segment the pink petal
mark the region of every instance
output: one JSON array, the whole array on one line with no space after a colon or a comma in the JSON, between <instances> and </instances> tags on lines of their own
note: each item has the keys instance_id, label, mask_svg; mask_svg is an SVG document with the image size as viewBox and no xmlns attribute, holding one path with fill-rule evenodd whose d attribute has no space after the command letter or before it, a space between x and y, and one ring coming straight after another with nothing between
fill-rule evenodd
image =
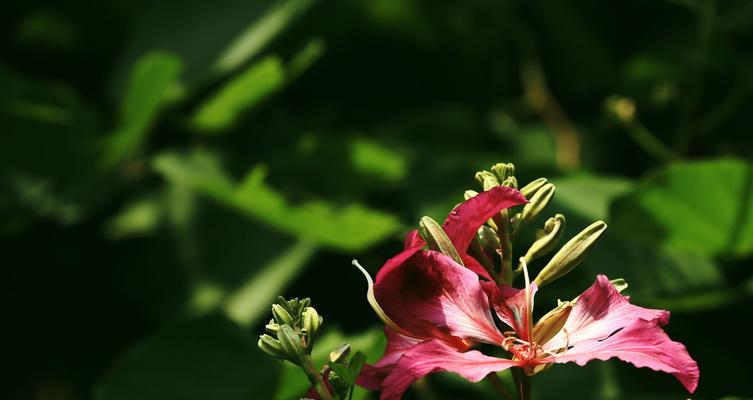
<instances>
[{"instance_id":1,"label":"pink petal","mask_svg":"<svg viewBox=\"0 0 753 400\"><path fill-rule=\"evenodd\" d=\"M576 344L585 341L603 339L639 319L651 321L656 320L660 326L667 323L670 314L666 311L644 308L630 304L627 298L617 291L606 276L599 275L595 283L579 297L562 330L545 345L546 350L554 350Z\"/></svg>"},{"instance_id":2,"label":"pink petal","mask_svg":"<svg viewBox=\"0 0 753 400\"><path fill-rule=\"evenodd\" d=\"M447 256L434 251L422 251L415 254L406 262L378 277L378 281L374 286L375 296L385 313L400 327L418 338L441 338L446 341L451 342L458 348L468 347L468 341L491 343L499 345L504 338L493 322L487 297L483 290L476 274L460 265Z\"/></svg>"},{"instance_id":3,"label":"pink petal","mask_svg":"<svg viewBox=\"0 0 753 400\"><path fill-rule=\"evenodd\" d=\"M404 249L406 249L417 246L420 247L424 246L426 244L423 240L419 235L417 230L415 229L407 233L404 240Z\"/></svg>"},{"instance_id":4,"label":"pink petal","mask_svg":"<svg viewBox=\"0 0 753 400\"><path fill-rule=\"evenodd\" d=\"M473 382L478 382L490 373L507 369L516 365L515 361L486 356L478 351L474 350L463 353L456 350L440 340L435 339L415 346L403 355L390 373L383 382L380 400L398 400L409 386L418 379L428 374L443 371L453 372Z\"/></svg>"},{"instance_id":5,"label":"pink petal","mask_svg":"<svg viewBox=\"0 0 753 400\"><path fill-rule=\"evenodd\" d=\"M423 245L415 245L408 248L388 260L377 273L375 279L376 284L378 284L388 275L401 266L417 252L421 249Z\"/></svg>"},{"instance_id":6,"label":"pink petal","mask_svg":"<svg viewBox=\"0 0 753 400\"><path fill-rule=\"evenodd\" d=\"M530 341L530 333L528 332L529 320L528 322L529 314L526 310L526 295L524 289L517 290L511 287L500 287L491 283L485 283L485 288L490 295L492 305L499 319L514 330L517 334L519 338L525 341ZM530 286L531 298L531 313L533 310L533 300L538 288L533 282ZM533 321L530 321L532 326Z\"/></svg>"},{"instance_id":7,"label":"pink petal","mask_svg":"<svg viewBox=\"0 0 753 400\"><path fill-rule=\"evenodd\" d=\"M489 281L494 281L494 280L489 273L476 259L471 256L467 254L461 254L461 258L465 267L469 269L481 277L482 277Z\"/></svg>"},{"instance_id":8,"label":"pink petal","mask_svg":"<svg viewBox=\"0 0 753 400\"><path fill-rule=\"evenodd\" d=\"M514 189L503 186L499 186L481 193L459 205L448 216L442 226L460 254L465 254L478 229L488 220L503 209L526 203L527 201L521 193Z\"/></svg>"},{"instance_id":9,"label":"pink petal","mask_svg":"<svg viewBox=\"0 0 753 400\"><path fill-rule=\"evenodd\" d=\"M384 329L387 339L387 345L383 356L378 362L373 365L365 364L357 380L357 384L371 390L380 390L383 381L403 354L413 347L423 342L422 340L406 336L398 333L386 327Z\"/></svg>"},{"instance_id":10,"label":"pink petal","mask_svg":"<svg viewBox=\"0 0 753 400\"><path fill-rule=\"evenodd\" d=\"M647 367L657 371L667 372L675 376L691 394L696 389L699 378L699 370L696 362L690 357L685 346L678 342L672 341L661 328L657 319L649 321L638 318L613 335L603 340L591 340L581 341L563 353L552 358L554 362L559 363L574 362L582 366L592 359L607 360L614 357L633 364L638 367Z\"/></svg>"}]
</instances>

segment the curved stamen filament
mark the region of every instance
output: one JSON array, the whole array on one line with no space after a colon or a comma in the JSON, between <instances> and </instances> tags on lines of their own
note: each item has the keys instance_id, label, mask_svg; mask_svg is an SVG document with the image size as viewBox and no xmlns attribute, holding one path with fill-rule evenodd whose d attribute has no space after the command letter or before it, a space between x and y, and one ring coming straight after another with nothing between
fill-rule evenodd
<instances>
[{"instance_id":1,"label":"curved stamen filament","mask_svg":"<svg viewBox=\"0 0 753 400\"><path fill-rule=\"evenodd\" d=\"M395 331L406 336L413 337L411 334L404 329L400 327L386 314L377 301L374 294L374 288L373 290L374 283L368 272L360 265L358 261L354 259L351 264L359 269L366 278L368 287L367 292L367 300L377 315L385 324Z\"/></svg>"}]
</instances>

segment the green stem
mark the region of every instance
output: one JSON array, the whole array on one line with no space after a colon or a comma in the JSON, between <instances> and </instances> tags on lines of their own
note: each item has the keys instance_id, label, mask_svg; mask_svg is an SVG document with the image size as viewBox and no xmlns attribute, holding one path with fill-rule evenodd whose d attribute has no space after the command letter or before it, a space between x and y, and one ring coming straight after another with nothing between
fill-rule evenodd
<instances>
[{"instance_id":1,"label":"green stem","mask_svg":"<svg viewBox=\"0 0 753 400\"><path fill-rule=\"evenodd\" d=\"M497 234L499 238L501 246L501 269L498 278L498 283L511 284L513 279L512 262L512 245L509 232L510 228L509 210L503 210L502 212L493 218L498 230Z\"/></svg>"},{"instance_id":2,"label":"green stem","mask_svg":"<svg viewBox=\"0 0 753 400\"><path fill-rule=\"evenodd\" d=\"M491 385L504 399L509 400L513 400L512 396L502 382L499 377L495 372L491 372L484 379L491 384Z\"/></svg>"},{"instance_id":3,"label":"green stem","mask_svg":"<svg viewBox=\"0 0 753 400\"><path fill-rule=\"evenodd\" d=\"M531 393L531 382L530 377L521 371L517 381L518 385L519 399L522 400L532 400Z\"/></svg>"},{"instance_id":4,"label":"green stem","mask_svg":"<svg viewBox=\"0 0 753 400\"><path fill-rule=\"evenodd\" d=\"M313 361L310 356L306 356L304 361L302 367L308 378L310 383L318 394L321 400L334 400L327 387L322 376L322 374L317 371L314 365Z\"/></svg>"}]
</instances>

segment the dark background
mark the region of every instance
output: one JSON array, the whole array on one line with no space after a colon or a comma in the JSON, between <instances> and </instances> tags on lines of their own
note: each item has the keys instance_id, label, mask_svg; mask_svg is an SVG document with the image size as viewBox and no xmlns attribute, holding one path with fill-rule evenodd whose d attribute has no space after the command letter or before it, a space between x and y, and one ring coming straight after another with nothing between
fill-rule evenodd
<instances>
[{"instance_id":1,"label":"dark background","mask_svg":"<svg viewBox=\"0 0 753 400\"><path fill-rule=\"evenodd\" d=\"M51 2L4 1L0 66L0 297L3 337L2 399L296 399L306 390L304 375L259 353L255 344L276 295L310 297L325 320L325 332L315 354L319 359L345 339L376 361L384 346L378 322L365 301L365 282L349 262L356 256L372 273L401 246L401 237L424 214L440 219L476 184L472 174L497 162L515 162L521 184L544 175L558 186L547 215L566 213L569 237L597 218L610 223L606 236L583 266L537 295L538 313L585 290L599 272L627 279L633 303L673 311L669 335L685 344L702 369L697 399L753 397L747 325L753 303L753 174L750 117L753 113L753 3L745 1L685 0L661 1L473 1L371 0ZM672 377L612 360L583 366L556 366L533 378L536 398L683 399L688 396ZM489 387L469 384L452 375L435 375L408 392L407 399L495 398Z\"/></svg>"}]
</instances>

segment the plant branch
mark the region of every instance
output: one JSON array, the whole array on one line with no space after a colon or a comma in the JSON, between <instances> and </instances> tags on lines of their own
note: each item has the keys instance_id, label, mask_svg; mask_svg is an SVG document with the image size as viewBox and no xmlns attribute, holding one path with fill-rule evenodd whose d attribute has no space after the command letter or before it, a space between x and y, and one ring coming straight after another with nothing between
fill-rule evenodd
<instances>
[{"instance_id":1,"label":"plant branch","mask_svg":"<svg viewBox=\"0 0 753 400\"><path fill-rule=\"evenodd\" d=\"M502 382L499 377L495 372L491 372L483 379L489 383L504 399L509 400L513 400L512 396Z\"/></svg>"}]
</instances>

